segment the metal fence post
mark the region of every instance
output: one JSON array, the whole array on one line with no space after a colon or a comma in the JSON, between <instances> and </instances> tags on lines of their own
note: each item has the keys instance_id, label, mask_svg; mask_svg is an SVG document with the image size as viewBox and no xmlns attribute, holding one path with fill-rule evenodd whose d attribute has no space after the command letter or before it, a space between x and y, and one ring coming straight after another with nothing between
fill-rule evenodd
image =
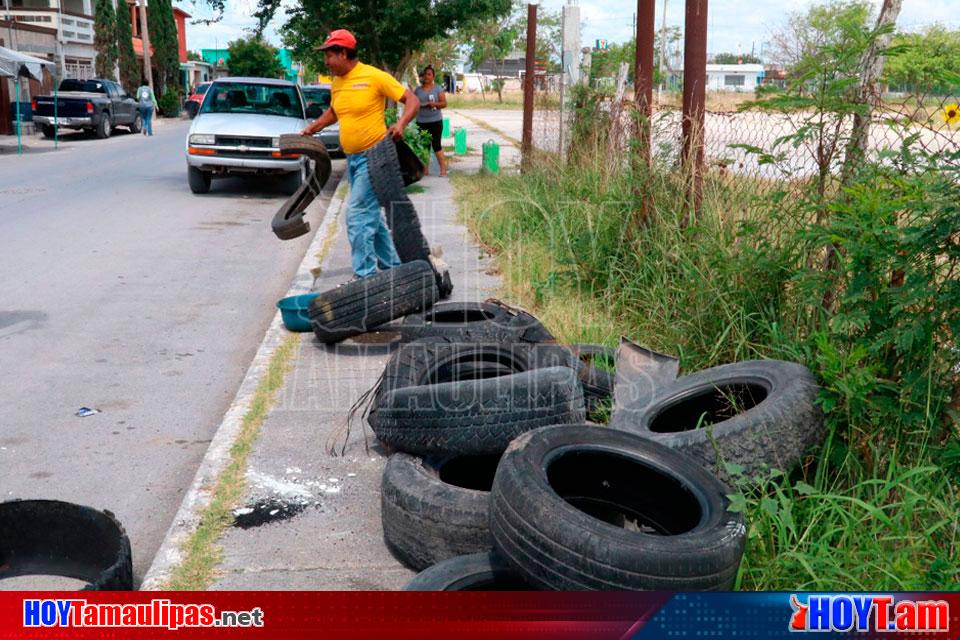
<instances>
[{"instance_id":1,"label":"metal fence post","mask_svg":"<svg viewBox=\"0 0 960 640\"><path fill-rule=\"evenodd\" d=\"M533 141L533 126L535 67L537 20L537 4L528 4L527 35L525 68L522 137L522 168L528 167L531 160Z\"/></svg>"},{"instance_id":2,"label":"metal fence post","mask_svg":"<svg viewBox=\"0 0 960 640\"><path fill-rule=\"evenodd\" d=\"M704 151L705 96L707 45L707 10L708 0L686 0L685 24L682 122L682 159L686 177L688 181L688 208L683 221L685 226L700 211L702 200Z\"/></svg>"},{"instance_id":3,"label":"metal fence post","mask_svg":"<svg viewBox=\"0 0 960 640\"><path fill-rule=\"evenodd\" d=\"M638 133L640 138L640 149L644 163L649 167L651 156L651 137L650 120L652 116L652 100L655 21L655 0L638 0L637 5L635 71L635 101L637 110L640 117L640 125Z\"/></svg>"}]
</instances>

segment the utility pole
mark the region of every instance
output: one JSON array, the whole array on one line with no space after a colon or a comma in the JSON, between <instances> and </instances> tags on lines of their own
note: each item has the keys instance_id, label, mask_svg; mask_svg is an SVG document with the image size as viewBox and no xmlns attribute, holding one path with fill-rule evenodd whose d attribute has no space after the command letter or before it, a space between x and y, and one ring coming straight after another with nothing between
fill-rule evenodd
<instances>
[{"instance_id":1,"label":"utility pole","mask_svg":"<svg viewBox=\"0 0 960 640\"><path fill-rule=\"evenodd\" d=\"M8 47L13 50L17 50L17 47L14 41L13 20L10 13L10 4L9 0L5 0L6 17L5 18L8 24L8 29L9 33L8 38Z\"/></svg>"},{"instance_id":2,"label":"utility pole","mask_svg":"<svg viewBox=\"0 0 960 640\"><path fill-rule=\"evenodd\" d=\"M144 75L149 85L153 90L154 86L152 72L149 33L147 17L147 0L136 0L139 8L141 30L141 34L144 62Z\"/></svg>"}]
</instances>

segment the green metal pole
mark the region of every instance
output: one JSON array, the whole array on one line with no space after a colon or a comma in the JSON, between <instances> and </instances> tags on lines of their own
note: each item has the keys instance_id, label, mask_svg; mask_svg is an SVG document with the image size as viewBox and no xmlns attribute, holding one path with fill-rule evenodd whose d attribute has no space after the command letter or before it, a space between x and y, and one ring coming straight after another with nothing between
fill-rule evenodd
<instances>
[{"instance_id":1,"label":"green metal pole","mask_svg":"<svg viewBox=\"0 0 960 640\"><path fill-rule=\"evenodd\" d=\"M15 79L16 102L17 128L18 155L22 155L21 128L20 98L20 87L19 72Z\"/></svg>"}]
</instances>

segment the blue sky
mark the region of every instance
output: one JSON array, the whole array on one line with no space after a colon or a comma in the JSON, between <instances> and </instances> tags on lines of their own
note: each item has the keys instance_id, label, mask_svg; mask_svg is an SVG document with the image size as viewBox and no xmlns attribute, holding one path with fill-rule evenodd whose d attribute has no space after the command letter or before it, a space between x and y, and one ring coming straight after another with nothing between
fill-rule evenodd
<instances>
[{"instance_id":1,"label":"blue sky","mask_svg":"<svg viewBox=\"0 0 960 640\"><path fill-rule=\"evenodd\" d=\"M813 4L813 0L794 0L788 3L770 0L710 0L708 34L708 52L737 51L738 43L744 51L750 51L753 45L759 53L762 44L785 21L784 6L790 11L801 11ZM580 0L582 27L581 38L584 46L601 37L612 42L621 42L630 38L632 26L632 18L636 8L636 0ZM256 0L226 0L228 8L222 22L208 26L187 24L187 44L190 49L211 48L217 45L225 47L227 41L242 35L243 29L253 27L256 21L251 17L256 9ZM960 5L956 0L905 0L898 24L899 28L911 30L939 22L954 28L960 28L960 12L950 10L948 5ZM683 26L684 0L667 0L667 25ZM196 17L209 15L209 11L193 5L189 1L176 4ZM542 5L550 10L559 10L568 0L542 0ZM281 44L274 24L268 31L267 38L275 45ZM663 0L657 0L657 26L660 24ZM283 0L287 6L293 5L294 0ZM881 0L873 0L878 7Z\"/></svg>"}]
</instances>

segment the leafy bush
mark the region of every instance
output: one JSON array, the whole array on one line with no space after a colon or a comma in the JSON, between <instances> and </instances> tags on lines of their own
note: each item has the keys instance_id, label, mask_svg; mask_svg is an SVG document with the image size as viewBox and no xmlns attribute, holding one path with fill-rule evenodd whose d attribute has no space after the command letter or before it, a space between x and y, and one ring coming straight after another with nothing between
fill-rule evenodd
<instances>
[{"instance_id":1,"label":"leafy bush","mask_svg":"<svg viewBox=\"0 0 960 640\"><path fill-rule=\"evenodd\" d=\"M172 87L168 86L165 92L164 91L158 100L158 109L161 115L168 117L177 117L180 111L181 103L179 93Z\"/></svg>"},{"instance_id":2,"label":"leafy bush","mask_svg":"<svg viewBox=\"0 0 960 640\"><path fill-rule=\"evenodd\" d=\"M432 141L431 134L418 128L414 122L407 126L404 131L404 140L421 160L425 165L429 163L431 152L432 154ZM391 108L386 110L385 115L386 126L389 127L396 123L398 118L396 108Z\"/></svg>"}]
</instances>

